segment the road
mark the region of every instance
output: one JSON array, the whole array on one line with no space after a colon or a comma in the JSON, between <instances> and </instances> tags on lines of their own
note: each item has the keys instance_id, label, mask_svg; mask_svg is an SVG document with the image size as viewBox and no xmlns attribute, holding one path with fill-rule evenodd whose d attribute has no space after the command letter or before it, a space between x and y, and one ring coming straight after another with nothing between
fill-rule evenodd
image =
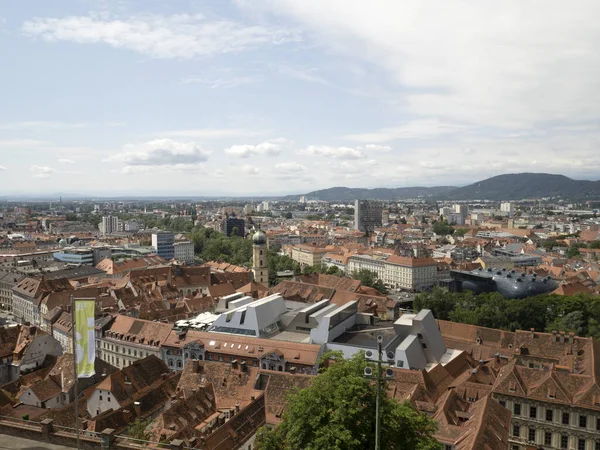
<instances>
[{"instance_id":1,"label":"road","mask_svg":"<svg viewBox=\"0 0 600 450\"><path fill-rule=\"evenodd\" d=\"M30 440L12 436L0 434L0 450L10 449L11 450L21 449L34 450L69 450L73 447L68 447L50 444L48 443Z\"/></svg>"}]
</instances>

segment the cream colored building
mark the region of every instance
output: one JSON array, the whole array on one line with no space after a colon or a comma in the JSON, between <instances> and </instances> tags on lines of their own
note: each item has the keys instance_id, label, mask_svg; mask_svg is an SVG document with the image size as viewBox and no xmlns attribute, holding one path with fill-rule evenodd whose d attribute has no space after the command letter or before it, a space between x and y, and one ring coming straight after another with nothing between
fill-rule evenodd
<instances>
[{"instance_id":1,"label":"cream colored building","mask_svg":"<svg viewBox=\"0 0 600 450\"><path fill-rule=\"evenodd\" d=\"M368 255L353 255L348 262L348 273L352 274L353 272L365 269L375 272L380 280L382 280L389 288L399 288L415 290L435 285L438 279L437 264L433 259L427 258L410 258L393 255L386 257L384 256L379 258Z\"/></svg>"},{"instance_id":2,"label":"cream colored building","mask_svg":"<svg viewBox=\"0 0 600 450\"><path fill-rule=\"evenodd\" d=\"M323 258L328 252L327 248L322 247L318 247L310 245L304 245L303 244L292 247L291 258L296 261L302 266L316 266L321 264Z\"/></svg>"},{"instance_id":3,"label":"cream colored building","mask_svg":"<svg viewBox=\"0 0 600 450\"><path fill-rule=\"evenodd\" d=\"M269 275L267 261L267 236L263 231L259 230L252 236L253 246L253 262L252 269L254 281L268 286L269 280Z\"/></svg>"}]
</instances>

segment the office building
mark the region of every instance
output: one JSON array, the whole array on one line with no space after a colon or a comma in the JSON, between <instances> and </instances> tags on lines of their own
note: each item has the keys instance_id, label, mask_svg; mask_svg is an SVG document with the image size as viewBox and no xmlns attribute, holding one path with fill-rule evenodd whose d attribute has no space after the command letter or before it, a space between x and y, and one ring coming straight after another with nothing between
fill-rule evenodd
<instances>
[{"instance_id":1,"label":"office building","mask_svg":"<svg viewBox=\"0 0 600 450\"><path fill-rule=\"evenodd\" d=\"M167 260L171 260L175 257L174 236L173 232L161 231L157 231L152 234L152 246L156 251L157 255Z\"/></svg>"},{"instance_id":2,"label":"office building","mask_svg":"<svg viewBox=\"0 0 600 450\"><path fill-rule=\"evenodd\" d=\"M221 223L221 232L225 233L228 236L234 235L242 237L246 236L245 235L245 223L244 219L238 218L234 213L225 219Z\"/></svg>"},{"instance_id":3,"label":"office building","mask_svg":"<svg viewBox=\"0 0 600 450\"><path fill-rule=\"evenodd\" d=\"M383 208L381 202L369 200L355 200L354 225L356 230L368 232L374 231L375 227L382 227L382 220Z\"/></svg>"}]
</instances>

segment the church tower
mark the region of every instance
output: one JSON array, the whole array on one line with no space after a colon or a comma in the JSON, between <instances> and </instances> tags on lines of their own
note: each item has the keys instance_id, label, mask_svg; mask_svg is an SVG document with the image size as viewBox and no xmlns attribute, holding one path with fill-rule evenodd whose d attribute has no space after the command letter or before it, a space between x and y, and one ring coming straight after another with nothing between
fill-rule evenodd
<instances>
[{"instance_id":1,"label":"church tower","mask_svg":"<svg viewBox=\"0 0 600 450\"><path fill-rule=\"evenodd\" d=\"M253 246L253 264L252 269L254 281L263 284L268 288L269 276L267 264L267 235L260 229L252 236Z\"/></svg>"}]
</instances>

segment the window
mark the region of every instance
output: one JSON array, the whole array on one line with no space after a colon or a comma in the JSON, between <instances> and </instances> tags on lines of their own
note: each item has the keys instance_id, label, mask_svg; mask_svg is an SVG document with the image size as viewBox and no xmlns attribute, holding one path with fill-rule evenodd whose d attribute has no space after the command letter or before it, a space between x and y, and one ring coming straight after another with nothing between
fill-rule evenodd
<instances>
[{"instance_id":1,"label":"window","mask_svg":"<svg viewBox=\"0 0 600 450\"><path fill-rule=\"evenodd\" d=\"M453 445L445 444L444 446L444 450L453 450Z\"/></svg>"},{"instance_id":2,"label":"window","mask_svg":"<svg viewBox=\"0 0 600 450\"><path fill-rule=\"evenodd\" d=\"M427 345L423 342L421 344L424 349L427 349Z\"/></svg>"},{"instance_id":3,"label":"window","mask_svg":"<svg viewBox=\"0 0 600 450\"><path fill-rule=\"evenodd\" d=\"M168 365L169 367L173 367L174 364L173 359L169 359L168 361Z\"/></svg>"},{"instance_id":4,"label":"window","mask_svg":"<svg viewBox=\"0 0 600 450\"><path fill-rule=\"evenodd\" d=\"M580 414L579 417L579 427L583 428L587 428L587 416L582 414Z\"/></svg>"},{"instance_id":5,"label":"window","mask_svg":"<svg viewBox=\"0 0 600 450\"><path fill-rule=\"evenodd\" d=\"M600 450L600 441L596 441L595 444L595 450Z\"/></svg>"},{"instance_id":6,"label":"window","mask_svg":"<svg viewBox=\"0 0 600 450\"><path fill-rule=\"evenodd\" d=\"M546 431L544 435L544 445L549 446L553 445L552 444L552 433L547 431Z\"/></svg>"},{"instance_id":7,"label":"window","mask_svg":"<svg viewBox=\"0 0 600 450\"><path fill-rule=\"evenodd\" d=\"M570 414L567 412L563 412L562 415L562 424L567 425L569 425L570 421Z\"/></svg>"},{"instance_id":8,"label":"window","mask_svg":"<svg viewBox=\"0 0 600 450\"><path fill-rule=\"evenodd\" d=\"M520 425L518 424L514 424L513 427L513 436L518 437L520 436Z\"/></svg>"},{"instance_id":9,"label":"window","mask_svg":"<svg viewBox=\"0 0 600 450\"><path fill-rule=\"evenodd\" d=\"M553 421L553 410L551 409L546 409L546 421Z\"/></svg>"},{"instance_id":10,"label":"window","mask_svg":"<svg viewBox=\"0 0 600 450\"><path fill-rule=\"evenodd\" d=\"M528 440L532 442L535 442L536 438L536 432L535 428L530 427L528 431Z\"/></svg>"},{"instance_id":11,"label":"window","mask_svg":"<svg viewBox=\"0 0 600 450\"><path fill-rule=\"evenodd\" d=\"M182 361L178 360L177 362L177 366L178 368L182 368Z\"/></svg>"},{"instance_id":12,"label":"window","mask_svg":"<svg viewBox=\"0 0 600 450\"><path fill-rule=\"evenodd\" d=\"M520 416L521 412L521 404L519 403L515 403L513 406L513 414L519 416Z\"/></svg>"},{"instance_id":13,"label":"window","mask_svg":"<svg viewBox=\"0 0 600 450\"><path fill-rule=\"evenodd\" d=\"M102 395L100 395L99 398L100 401L104 400L103 399Z\"/></svg>"},{"instance_id":14,"label":"window","mask_svg":"<svg viewBox=\"0 0 600 450\"><path fill-rule=\"evenodd\" d=\"M596 420L596 428L599 432L600 430L600 418L599 416Z\"/></svg>"},{"instance_id":15,"label":"window","mask_svg":"<svg viewBox=\"0 0 600 450\"><path fill-rule=\"evenodd\" d=\"M567 449L568 445L568 436L566 435L561 435L561 439L560 446L561 449Z\"/></svg>"},{"instance_id":16,"label":"window","mask_svg":"<svg viewBox=\"0 0 600 450\"><path fill-rule=\"evenodd\" d=\"M586 448L586 441L587 440L579 438L581 439L578 439L578 450L585 450Z\"/></svg>"},{"instance_id":17,"label":"window","mask_svg":"<svg viewBox=\"0 0 600 450\"><path fill-rule=\"evenodd\" d=\"M500 400L499 403L502 407L506 407L506 401L504 400Z\"/></svg>"},{"instance_id":18,"label":"window","mask_svg":"<svg viewBox=\"0 0 600 450\"><path fill-rule=\"evenodd\" d=\"M529 417L535 419L537 418L537 407L535 406L530 406L529 413Z\"/></svg>"}]
</instances>

